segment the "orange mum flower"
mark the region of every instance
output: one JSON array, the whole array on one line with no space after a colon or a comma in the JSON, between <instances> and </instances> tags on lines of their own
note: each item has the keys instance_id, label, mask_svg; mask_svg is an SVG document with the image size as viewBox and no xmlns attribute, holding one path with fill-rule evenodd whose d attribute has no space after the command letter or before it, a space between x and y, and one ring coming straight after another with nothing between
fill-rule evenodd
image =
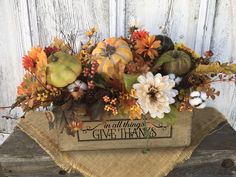
<instances>
[{"instance_id":1,"label":"orange mum flower","mask_svg":"<svg viewBox=\"0 0 236 177\"><path fill-rule=\"evenodd\" d=\"M32 47L30 51L28 51L28 56L34 60L37 60L39 54L41 53L42 49L43 48L37 47Z\"/></svg>"},{"instance_id":2,"label":"orange mum flower","mask_svg":"<svg viewBox=\"0 0 236 177\"><path fill-rule=\"evenodd\" d=\"M22 64L26 71L27 70L33 70L31 69L35 68L35 64L36 64L34 60L30 57L26 55L23 57L23 59Z\"/></svg>"},{"instance_id":3,"label":"orange mum flower","mask_svg":"<svg viewBox=\"0 0 236 177\"><path fill-rule=\"evenodd\" d=\"M25 55L23 58L23 62L22 60L23 67L27 70L31 70L32 72L32 68L33 70L36 66L36 63L38 59L39 54L42 52L42 48L38 47L33 47L29 52L28 50L28 55Z\"/></svg>"},{"instance_id":4,"label":"orange mum flower","mask_svg":"<svg viewBox=\"0 0 236 177\"><path fill-rule=\"evenodd\" d=\"M136 40L141 40L146 38L149 34L148 32L143 29L137 29L139 30L135 30L132 34L133 39Z\"/></svg>"},{"instance_id":5,"label":"orange mum flower","mask_svg":"<svg viewBox=\"0 0 236 177\"><path fill-rule=\"evenodd\" d=\"M147 56L148 56L152 59L154 59L157 55L158 57L158 53L157 50L161 45L160 46L161 42L160 40L156 40L154 35L150 36L145 36L147 37L140 40L137 40L137 44L135 45L136 51L139 54L143 54L145 58Z\"/></svg>"}]
</instances>

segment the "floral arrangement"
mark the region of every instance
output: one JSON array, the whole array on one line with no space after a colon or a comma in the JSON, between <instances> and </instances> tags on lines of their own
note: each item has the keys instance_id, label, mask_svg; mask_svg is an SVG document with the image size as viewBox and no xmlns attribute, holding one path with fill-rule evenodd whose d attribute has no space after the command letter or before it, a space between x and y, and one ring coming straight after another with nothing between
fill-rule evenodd
<instances>
[{"instance_id":1,"label":"floral arrangement","mask_svg":"<svg viewBox=\"0 0 236 177\"><path fill-rule=\"evenodd\" d=\"M55 38L53 42L47 47L33 47L23 58L23 66L25 70L23 81L18 87L16 103L11 106L12 109L16 107L21 107L25 113L40 108L44 108L51 127L58 123L62 132L64 128L69 135L74 135L75 132L83 128L83 120L78 118L87 115L89 120L99 119L105 121L116 116L125 116L131 119L155 119L162 122L171 123L175 123L177 111L192 111L193 108L201 109L206 106L206 99L210 98L213 99L221 93L213 88L211 83L221 81L223 82L232 81L236 83L236 64L213 62L210 60L213 54L211 51L205 52L203 56L198 55L195 51L183 44L173 43L169 37L162 35L152 35L144 29L140 29L134 26L129 29L129 35L126 37L114 37L98 42L97 33L94 27L86 33L87 41L81 44L80 50L76 52L75 43L72 37L64 35L64 39ZM53 107L53 113L49 112Z\"/></svg>"}]
</instances>

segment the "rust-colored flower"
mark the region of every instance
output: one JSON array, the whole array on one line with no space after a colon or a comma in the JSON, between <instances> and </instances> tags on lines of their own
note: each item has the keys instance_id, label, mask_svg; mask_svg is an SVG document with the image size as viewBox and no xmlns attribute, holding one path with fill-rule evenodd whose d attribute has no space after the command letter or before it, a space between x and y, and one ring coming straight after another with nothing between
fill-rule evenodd
<instances>
[{"instance_id":1,"label":"rust-colored flower","mask_svg":"<svg viewBox=\"0 0 236 177\"><path fill-rule=\"evenodd\" d=\"M73 132L76 132L82 129L83 126L83 122L81 121L76 121L74 120L68 124L68 128Z\"/></svg>"},{"instance_id":2,"label":"rust-colored flower","mask_svg":"<svg viewBox=\"0 0 236 177\"><path fill-rule=\"evenodd\" d=\"M17 96L23 95L26 94L25 84L26 86L25 82L22 82L17 88Z\"/></svg>"},{"instance_id":3,"label":"rust-colored flower","mask_svg":"<svg viewBox=\"0 0 236 177\"><path fill-rule=\"evenodd\" d=\"M32 72L36 67L36 65L38 58L42 52L42 48L38 47L33 47L29 52L28 50L28 55L26 55L23 57L22 64L26 71L27 70Z\"/></svg>"},{"instance_id":4,"label":"rust-colored flower","mask_svg":"<svg viewBox=\"0 0 236 177\"><path fill-rule=\"evenodd\" d=\"M135 46L135 47L137 50L136 49L136 53L141 54L145 55L144 56L144 57L148 56L152 59L154 59L157 55L158 57L158 54L157 49L161 46L161 42L160 40L156 40L154 35L151 36L146 36L146 38L139 40L137 40L137 42Z\"/></svg>"},{"instance_id":5,"label":"rust-colored flower","mask_svg":"<svg viewBox=\"0 0 236 177\"><path fill-rule=\"evenodd\" d=\"M132 34L133 39L136 40L141 40L146 38L149 34L148 32L143 29L137 29L139 30L135 30Z\"/></svg>"},{"instance_id":6,"label":"rust-colored flower","mask_svg":"<svg viewBox=\"0 0 236 177\"><path fill-rule=\"evenodd\" d=\"M17 96L24 95L30 95L36 92L37 90L42 89L38 82L35 81L35 77L31 74L28 72L26 72L23 78L23 82L17 87Z\"/></svg>"},{"instance_id":7,"label":"rust-colored flower","mask_svg":"<svg viewBox=\"0 0 236 177\"><path fill-rule=\"evenodd\" d=\"M49 47L45 47L44 51L46 54L48 58L51 54L52 54L58 51L59 51L59 49L55 47L53 47L47 46Z\"/></svg>"},{"instance_id":8,"label":"rust-colored flower","mask_svg":"<svg viewBox=\"0 0 236 177\"><path fill-rule=\"evenodd\" d=\"M33 70L31 69L35 68L35 66L36 62L30 57L26 55L23 57L22 64L25 70Z\"/></svg>"},{"instance_id":9,"label":"rust-colored flower","mask_svg":"<svg viewBox=\"0 0 236 177\"><path fill-rule=\"evenodd\" d=\"M206 51L204 52L204 56L208 58L212 57L214 54L211 50Z\"/></svg>"}]
</instances>

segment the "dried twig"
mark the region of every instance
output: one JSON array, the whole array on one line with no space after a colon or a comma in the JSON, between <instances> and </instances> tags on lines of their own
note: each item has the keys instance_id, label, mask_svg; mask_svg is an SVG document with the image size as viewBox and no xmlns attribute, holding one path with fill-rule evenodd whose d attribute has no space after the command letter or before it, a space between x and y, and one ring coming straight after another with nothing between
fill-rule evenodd
<instances>
[{"instance_id":1,"label":"dried twig","mask_svg":"<svg viewBox=\"0 0 236 177\"><path fill-rule=\"evenodd\" d=\"M2 106L4 107L0 107L0 111L1 110L7 109L12 107L10 106Z\"/></svg>"},{"instance_id":2,"label":"dried twig","mask_svg":"<svg viewBox=\"0 0 236 177\"><path fill-rule=\"evenodd\" d=\"M66 42L68 47L71 51L72 54L75 54L76 53L75 49L76 51L76 43L77 33L73 33L71 30L70 34L68 34L66 35L62 30L61 33L63 37L63 38Z\"/></svg>"}]
</instances>

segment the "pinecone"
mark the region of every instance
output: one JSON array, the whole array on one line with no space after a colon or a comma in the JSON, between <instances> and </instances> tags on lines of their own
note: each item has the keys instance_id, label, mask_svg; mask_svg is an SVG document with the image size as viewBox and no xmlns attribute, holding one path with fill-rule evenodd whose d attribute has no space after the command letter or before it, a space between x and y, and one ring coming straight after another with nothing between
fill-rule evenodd
<instances>
[{"instance_id":1,"label":"pinecone","mask_svg":"<svg viewBox=\"0 0 236 177\"><path fill-rule=\"evenodd\" d=\"M189 74L184 77L183 78L180 84L180 87L183 88L188 88L194 86L200 85L203 81L203 79L200 75L196 75L191 73Z\"/></svg>"}]
</instances>

